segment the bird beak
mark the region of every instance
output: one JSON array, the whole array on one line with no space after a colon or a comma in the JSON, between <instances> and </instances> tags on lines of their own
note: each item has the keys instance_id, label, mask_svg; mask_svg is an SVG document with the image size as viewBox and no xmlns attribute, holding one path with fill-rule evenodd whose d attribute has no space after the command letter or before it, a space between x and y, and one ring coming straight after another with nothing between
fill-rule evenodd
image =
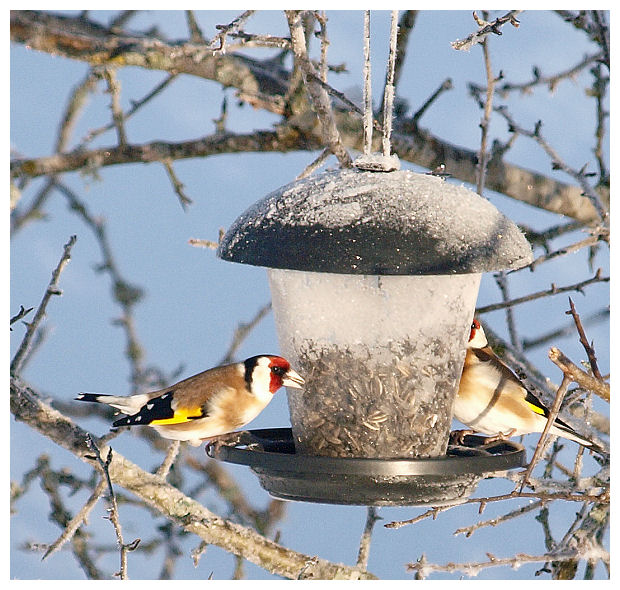
<instances>
[{"instance_id":1,"label":"bird beak","mask_svg":"<svg viewBox=\"0 0 620 590\"><path fill-rule=\"evenodd\" d=\"M282 383L285 387L298 388L302 388L305 381L301 376L292 369L290 369L285 375Z\"/></svg>"}]
</instances>

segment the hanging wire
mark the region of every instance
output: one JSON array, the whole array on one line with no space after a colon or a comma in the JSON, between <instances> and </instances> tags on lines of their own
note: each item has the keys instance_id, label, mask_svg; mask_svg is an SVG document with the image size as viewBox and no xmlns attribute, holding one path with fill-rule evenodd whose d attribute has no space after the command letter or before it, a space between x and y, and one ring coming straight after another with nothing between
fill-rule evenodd
<instances>
[{"instance_id":1,"label":"hanging wire","mask_svg":"<svg viewBox=\"0 0 620 590\"><path fill-rule=\"evenodd\" d=\"M364 117L363 121L364 135L364 155L370 156L372 143L373 119L372 101L371 78L370 49L370 9L364 12L364 66L363 70L364 80L363 94L364 106Z\"/></svg>"},{"instance_id":2,"label":"hanging wire","mask_svg":"<svg viewBox=\"0 0 620 590\"><path fill-rule=\"evenodd\" d=\"M391 148L392 120L394 96L394 83L398 25L398 11L392 11L390 45L383 105L382 153L372 154L372 137L374 118L372 106L370 49L370 10L365 10L364 15L364 60L363 75L364 79L363 96L364 107L363 120L363 154L356 159L354 164L358 169L387 172L401 169L398 156L390 154Z\"/></svg>"},{"instance_id":3,"label":"hanging wire","mask_svg":"<svg viewBox=\"0 0 620 590\"><path fill-rule=\"evenodd\" d=\"M393 10L391 18L390 41L385 90L384 91L384 111L382 147L384 156L390 156L391 148L392 116L393 112L394 92L394 78L396 54L398 26L398 10Z\"/></svg>"}]
</instances>

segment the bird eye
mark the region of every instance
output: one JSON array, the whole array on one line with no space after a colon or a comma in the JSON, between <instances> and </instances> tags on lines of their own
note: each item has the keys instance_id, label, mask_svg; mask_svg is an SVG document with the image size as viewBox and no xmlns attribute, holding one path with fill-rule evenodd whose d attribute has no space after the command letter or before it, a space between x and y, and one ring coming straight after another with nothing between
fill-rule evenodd
<instances>
[{"instance_id":1,"label":"bird eye","mask_svg":"<svg viewBox=\"0 0 620 590\"><path fill-rule=\"evenodd\" d=\"M275 366L271 368L271 370L275 375L279 376L283 376L286 372L284 368L279 366Z\"/></svg>"},{"instance_id":2,"label":"bird eye","mask_svg":"<svg viewBox=\"0 0 620 590\"><path fill-rule=\"evenodd\" d=\"M471 330L473 331L477 329L476 323L474 321L471 325Z\"/></svg>"}]
</instances>

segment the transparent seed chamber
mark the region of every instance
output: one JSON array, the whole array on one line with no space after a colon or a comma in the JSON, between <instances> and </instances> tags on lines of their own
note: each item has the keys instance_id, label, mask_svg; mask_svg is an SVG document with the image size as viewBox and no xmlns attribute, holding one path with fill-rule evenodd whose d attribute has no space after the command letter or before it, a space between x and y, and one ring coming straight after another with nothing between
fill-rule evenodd
<instances>
[{"instance_id":1,"label":"transparent seed chamber","mask_svg":"<svg viewBox=\"0 0 620 590\"><path fill-rule=\"evenodd\" d=\"M301 453L339 457L401 458L444 455L446 451L454 401L464 358L465 346L481 274L414 276L377 276L303 272L291 270L269 269L269 277L279 342L283 353L304 376L306 383L303 390L287 390L295 446Z\"/></svg>"}]
</instances>

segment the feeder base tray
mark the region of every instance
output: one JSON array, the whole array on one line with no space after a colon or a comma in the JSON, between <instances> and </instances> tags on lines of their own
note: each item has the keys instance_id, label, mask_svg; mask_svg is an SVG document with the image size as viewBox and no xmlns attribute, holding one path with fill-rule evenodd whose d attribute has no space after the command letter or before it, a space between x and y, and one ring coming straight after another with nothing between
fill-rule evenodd
<instances>
[{"instance_id":1,"label":"feeder base tray","mask_svg":"<svg viewBox=\"0 0 620 590\"><path fill-rule=\"evenodd\" d=\"M385 459L341 458L296 454L291 428L278 428L236 432L227 437L220 437L217 443L208 443L205 450L210 457L226 462L247 465L258 475L261 486L273 496L281 499L332 504L387 506L439 506L466 500L473 492L479 481L495 472L524 466L527 462L523 445L507 440L484 444L484 437L468 435L461 446L449 446L446 456L430 458L408 459Z\"/></svg>"}]
</instances>

